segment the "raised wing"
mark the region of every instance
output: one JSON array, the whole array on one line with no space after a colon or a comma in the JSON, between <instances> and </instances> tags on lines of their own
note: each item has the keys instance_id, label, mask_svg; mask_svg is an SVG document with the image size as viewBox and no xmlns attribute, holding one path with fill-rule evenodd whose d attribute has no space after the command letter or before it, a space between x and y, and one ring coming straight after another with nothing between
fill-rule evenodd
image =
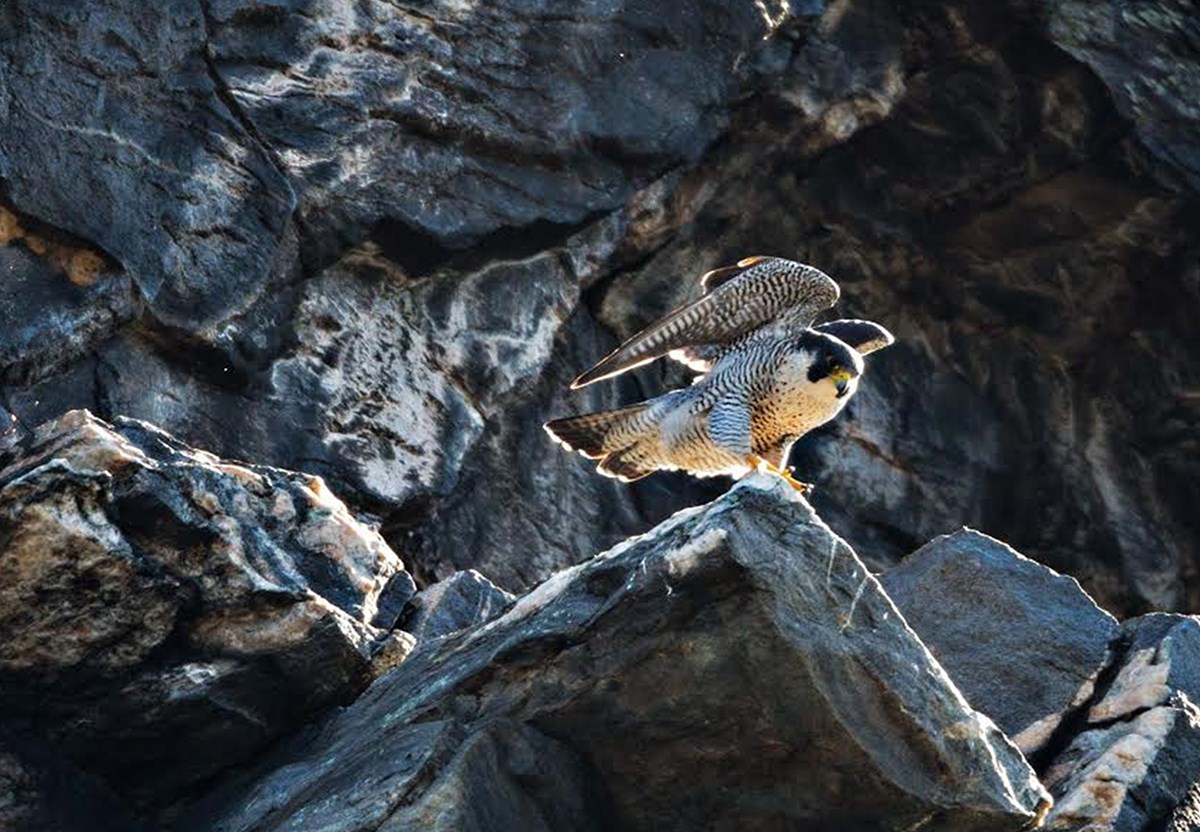
<instances>
[{"instance_id":1,"label":"raised wing","mask_svg":"<svg viewBox=\"0 0 1200 832\"><path fill-rule=\"evenodd\" d=\"M686 348L727 344L754 330L773 323L783 329L801 329L810 325L817 314L832 306L839 297L838 285L827 275L813 267L781 258L755 257L740 261L737 267L710 272L702 278L703 296L677 310L633 336L572 383L573 388L581 387L645 364L673 351L682 351Z\"/></svg>"},{"instance_id":2,"label":"raised wing","mask_svg":"<svg viewBox=\"0 0 1200 832\"><path fill-rule=\"evenodd\" d=\"M894 336L886 329L880 325L869 321L853 319L841 319L813 326L815 330L831 335L847 344L861 354L865 355L894 343Z\"/></svg>"},{"instance_id":3,"label":"raised wing","mask_svg":"<svg viewBox=\"0 0 1200 832\"><path fill-rule=\"evenodd\" d=\"M705 273L699 280L703 292L708 293L742 273L751 267L765 260L774 259L759 255L742 259L734 266L715 269Z\"/></svg>"}]
</instances>

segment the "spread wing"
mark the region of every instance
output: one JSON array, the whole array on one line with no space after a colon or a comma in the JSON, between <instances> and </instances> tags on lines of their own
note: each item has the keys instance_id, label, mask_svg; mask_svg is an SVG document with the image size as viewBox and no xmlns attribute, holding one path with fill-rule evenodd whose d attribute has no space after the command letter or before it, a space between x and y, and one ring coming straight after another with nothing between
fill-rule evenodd
<instances>
[{"instance_id":1,"label":"spread wing","mask_svg":"<svg viewBox=\"0 0 1200 832\"><path fill-rule=\"evenodd\" d=\"M673 351L680 351L681 361L693 347L706 356L752 331L770 326L785 331L808 327L818 314L836 303L839 296L838 285L827 275L813 267L780 258L759 256L740 261L737 266L712 271L701 277L702 296L634 335L571 384L573 388L581 387L647 363Z\"/></svg>"},{"instance_id":2,"label":"spread wing","mask_svg":"<svg viewBox=\"0 0 1200 832\"><path fill-rule=\"evenodd\" d=\"M847 344L861 354L865 355L891 345L895 339L889 331L880 325L869 321L853 319L841 319L813 326L815 330L831 335Z\"/></svg>"}]
</instances>

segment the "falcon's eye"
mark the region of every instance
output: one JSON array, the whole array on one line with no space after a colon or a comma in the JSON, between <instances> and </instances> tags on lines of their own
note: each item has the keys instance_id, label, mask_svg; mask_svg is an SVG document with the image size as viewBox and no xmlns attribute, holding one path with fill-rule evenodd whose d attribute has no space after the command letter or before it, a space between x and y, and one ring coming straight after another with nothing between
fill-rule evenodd
<instances>
[{"instance_id":1,"label":"falcon's eye","mask_svg":"<svg viewBox=\"0 0 1200 832\"><path fill-rule=\"evenodd\" d=\"M838 369L838 362L836 357L831 354L826 354L825 361L826 365L830 370L834 370Z\"/></svg>"}]
</instances>

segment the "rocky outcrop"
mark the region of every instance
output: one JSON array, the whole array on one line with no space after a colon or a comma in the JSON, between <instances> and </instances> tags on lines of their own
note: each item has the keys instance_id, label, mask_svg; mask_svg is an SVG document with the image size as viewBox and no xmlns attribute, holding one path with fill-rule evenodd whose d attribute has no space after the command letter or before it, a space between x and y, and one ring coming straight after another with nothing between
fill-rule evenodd
<instances>
[{"instance_id":1,"label":"rocky outcrop","mask_svg":"<svg viewBox=\"0 0 1200 832\"><path fill-rule=\"evenodd\" d=\"M1025 558L1005 545L973 531L965 530L933 541L882 575L880 581L905 617L973 706L993 718L1029 757L1056 801L1044 824L1050 830L1124 830L1189 829L1195 814L1195 785L1200 778L1200 680L1196 652L1200 645L1200 618L1156 613L1118 623L1099 609L1074 581Z\"/></svg>"},{"instance_id":2,"label":"rocky outcrop","mask_svg":"<svg viewBox=\"0 0 1200 832\"><path fill-rule=\"evenodd\" d=\"M414 587L401 562L375 531L357 522L317 477L228 461L189 448L147 424L125 419L110 425L84 412L73 412L41 427L4 457L0 475L0 700L5 724L30 735L134 804L167 804L215 773L250 757L321 710L351 701L376 674L371 659L380 652L395 660L388 634Z\"/></svg>"},{"instance_id":3,"label":"rocky outcrop","mask_svg":"<svg viewBox=\"0 0 1200 832\"><path fill-rule=\"evenodd\" d=\"M781 481L758 477L705 508L683 512L648 534L549 579L498 618L420 651L315 732L271 756L239 781L176 815L184 828L200 830L365 829L729 829L842 828L1021 829L1044 811L1048 799L1017 749L986 719L970 708L855 554Z\"/></svg>"},{"instance_id":4,"label":"rocky outcrop","mask_svg":"<svg viewBox=\"0 0 1200 832\"><path fill-rule=\"evenodd\" d=\"M0 459L0 805L0 821L16 832L106 830L462 829L525 830L862 828L1023 829L1044 820L1049 829L1184 830L1195 812L1200 756L1197 618L1159 613L1116 624L1073 581L970 529L937 539L877 578L796 493L775 478L754 476L709 505L680 512L658 527L514 597L475 571L462 571L418 591L396 555L313 476L223 460L133 419L110 424L76 411L14 440Z\"/></svg>"},{"instance_id":5,"label":"rocky outcrop","mask_svg":"<svg viewBox=\"0 0 1200 832\"><path fill-rule=\"evenodd\" d=\"M1157 614L1133 619L1122 625L1123 652L1082 716L1078 731L1044 776L1057 801L1047 820L1047 830L1145 830L1166 827L1174 815L1183 824L1200 772L1200 621L1193 617Z\"/></svg>"},{"instance_id":6,"label":"rocky outcrop","mask_svg":"<svg viewBox=\"0 0 1200 832\"><path fill-rule=\"evenodd\" d=\"M692 176L714 191L689 224L648 260L605 284L597 314L623 338L679 302L690 287L680 278L753 252L789 252L836 275L844 292L836 313L884 321L898 342L870 365L860 393L839 419L801 441L792 458L804 480L818 484L813 505L879 568L962 523L988 531L1082 583L1108 610L1132 613L1155 609L1199 609L1191 590L1200 529L1195 525L1197 408L1196 331L1176 312L1197 304L1196 242L1187 228L1197 210L1194 192L1168 192L1145 170L1155 164L1130 137L1097 77L1009 17L1005 26L978 7L920 3L903 14L921 70L907 75L905 94L885 119L812 159L799 149L788 122L769 109L734 143L711 155Z\"/></svg>"},{"instance_id":7,"label":"rocky outcrop","mask_svg":"<svg viewBox=\"0 0 1200 832\"><path fill-rule=\"evenodd\" d=\"M1200 611L1200 334L1197 28L1187 0L1129 3L844 0L573 3L376 0L99 0L81 5L10 0L0 5L0 823L43 829L210 821L313 828L309 816L391 818L394 825L531 829L782 825L845 806L845 821L1007 828L1038 805L1017 752L957 696L1010 732L1058 800L1050 824L1182 830L1196 813L1190 618L1135 618L1118 629L1064 574L1114 614ZM558 414L615 407L689 381L678 367L660 365L575 393L566 382L622 338L682 300L701 271L758 252L814 262L842 283L840 314L877 318L898 335L839 420L801 441L792 460L817 487L813 505L862 562L806 510L749 488L596 561L589 558L728 487L666 474L627 487L548 443L539 425ZM1060 575L972 534L943 539L882 576L897 607L866 576L964 522L1007 541ZM767 529L797 543L749 548Z\"/></svg>"},{"instance_id":8,"label":"rocky outcrop","mask_svg":"<svg viewBox=\"0 0 1200 832\"><path fill-rule=\"evenodd\" d=\"M1093 69L1105 83L1120 114L1129 121L1140 140L1161 165L1157 173L1169 185L1200 191L1200 24L1194 5L1185 0L1167 0L1148 6L1123 3L1101 5L1071 0L1044 4L1047 31L1054 42Z\"/></svg>"},{"instance_id":9,"label":"rocky outcrop","mask_svg":"<svg viewBox=\"0 0 1200 832\"><path fill-rule=\"evenodd\" d=\"M882 586L973 707L989 715L1029 757L1045 746L1065 718L1090 698L1099 675L1111 658L1110 645L1117 637L1118 623L1081 590L1078 582L1026 558L1003 543L967 529L935 539L880 576Z\"/></svg>"}]
</instances>

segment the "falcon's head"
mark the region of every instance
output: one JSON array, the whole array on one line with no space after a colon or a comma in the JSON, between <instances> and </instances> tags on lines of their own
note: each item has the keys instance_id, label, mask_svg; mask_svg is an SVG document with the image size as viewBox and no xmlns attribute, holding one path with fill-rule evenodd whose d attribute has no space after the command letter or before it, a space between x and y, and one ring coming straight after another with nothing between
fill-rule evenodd
<instances>
[{"instance_id":1,"label":"falcon's head","mask_svg":"<svg viewBox=\"0 0 1200 832\"><path fill-rule=\"evenodd\" d=\"M809 330L800 336L797 346L806 354L807 360L806 378L811 383L828 385L836 398L842 398L853 392L863 369L863 359L857 351L832 335Z\"/></svg>"}]
</instances>

